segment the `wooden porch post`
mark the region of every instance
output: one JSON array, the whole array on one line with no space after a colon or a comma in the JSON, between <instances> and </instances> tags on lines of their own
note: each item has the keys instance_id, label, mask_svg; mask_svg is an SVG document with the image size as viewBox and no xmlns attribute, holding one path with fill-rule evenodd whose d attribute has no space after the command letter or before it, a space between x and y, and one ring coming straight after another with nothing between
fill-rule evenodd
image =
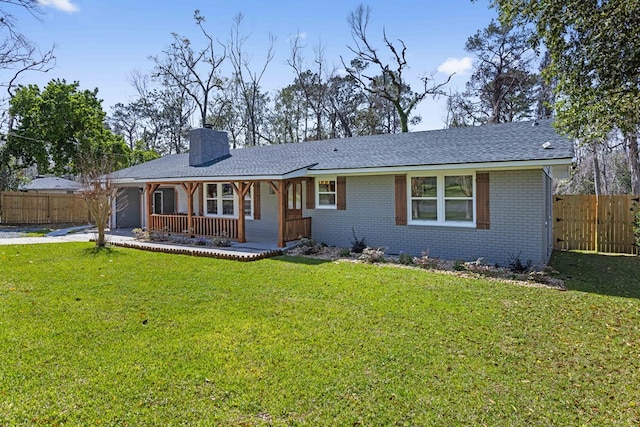
<instances>
[{"instance_id":1,"label":"wooden porch post","mask_svg":"<svg viewBox=\"0 0 640 427\"><path fill-rule=\"evenodd\" d=\"M191 234L194 232L193 223L194 210L193 207L193 196L195 192L198 188L198 184L193 182L188 182L186 183L182 183L182 185L185 190L187 194L188 219L188 233Z\"/></svg>"},{"instance_id":2,"label":"wooden porch post","mask_svg":"<svg viewBox=\"0 0 640 427\"><path fill-rule=\"evenodd\" d=\"M272 182L268 182L269 187L277 194L278 198L278 241L277 246L282 248L286 246L286 219L287 197L287 192L288 186L292 183L282 180L277 182L277 186Z\"/></svg>"},{"instance_id":3,"label":"wooden porch post","mask_svg":"<svg viewBox=\"0 0 640 427\"><path fill-rule=\"evenodd\" d=\"M247 182L239 181L239 182L231 184L238 197L238 243L246 243L246 236L245 227L246 223L245 216L244 204L244 200L247 194L251 187L251 183Z\"/></svg>"},{"instance_id":4,"label":"wooden porch post","mask_svg":"<svg viewBox=\"0 0 640 427\"><path fill-rule=\"evenodd\" d=\"M237 187L233 186L238 196L238 243L246 243L245 226L244 196L245 194L244 190L245 186L244 182L241 181L237 183Z\"/></svg>"},{"instance_id":5,"label":"wooden porch post","mask_svg":"<svg viewBox=\"0 0 640 427\"><path fill-rule=\"evenodd\" d=\"M146 193L147 209L147 220L146 227L149 232L151 229L151 218L153 206L153 194L161 184L146 184L145 189Z\"/></svg>"},{"instance_id":6,"label":"wooden porch post","mask_svg":"<svg viewBox=\"0 0 640 427\"><path fill-rule=\"evenodd\" d=\"M198 183L197 186L198 195L197 197L199 201L199 207L198 216L203 216L205 211L204 194L204 184L202 183Z\"/></svg>"},{"instance_id":7,"label":"wooden porch post","mask_svg":"<svg viewBox=\"0 0 640 427\"><path fill-rule=\"evenodd\" d=\"M285 247L286 219L285 217L286 207L286 186L285 181L281 180L278 183L278 223L278 242L277 244L279 248Z\"/></svg>"}]
</instances>

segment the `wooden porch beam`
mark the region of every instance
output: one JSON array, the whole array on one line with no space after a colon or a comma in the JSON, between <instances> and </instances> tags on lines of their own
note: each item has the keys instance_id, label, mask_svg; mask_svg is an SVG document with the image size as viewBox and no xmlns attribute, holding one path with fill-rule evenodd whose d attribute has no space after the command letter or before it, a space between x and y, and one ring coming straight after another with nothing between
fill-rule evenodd
<instances>
[{"instance_id":1,"label":"wooden porch beam","mask_svg":"<svg viewBox=\"0 0 640 427\"><path fill-rule=\"evenodd\" d=\"M239 197L244 198L249 191L252 183L250 182L238 181L240 182L232 182L231 185L234 191Z\"/></svg>"},{"instance_id":2,"label":"wooden porch beam","mask_svg":"<svg viewBox=\"0 0 640 427\"><path fill-rule=\"evenodd\" d=\"M273 190L275 194L279 194L279 190L278 188L273 182L269 181L267 183L272 190Z\"/></svg>"}]
</instances>

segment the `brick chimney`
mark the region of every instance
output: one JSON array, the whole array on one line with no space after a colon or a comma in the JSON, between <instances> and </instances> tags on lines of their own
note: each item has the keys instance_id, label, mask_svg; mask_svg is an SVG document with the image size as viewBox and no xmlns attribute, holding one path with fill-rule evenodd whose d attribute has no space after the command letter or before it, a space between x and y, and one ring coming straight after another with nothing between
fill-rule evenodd
<instances>
[{"instance_id":1,"label":"brick chimney","mask_svg":"<svg viewBox=\"0 0 640 427\"><path fill-rule=\"evenodd\" d=\"M189 166L202 166L230 156L227 132L219 131L206 127L204 128L192 129L189 133L190 148L189 149Z\"/></svg>"}]
</instances>

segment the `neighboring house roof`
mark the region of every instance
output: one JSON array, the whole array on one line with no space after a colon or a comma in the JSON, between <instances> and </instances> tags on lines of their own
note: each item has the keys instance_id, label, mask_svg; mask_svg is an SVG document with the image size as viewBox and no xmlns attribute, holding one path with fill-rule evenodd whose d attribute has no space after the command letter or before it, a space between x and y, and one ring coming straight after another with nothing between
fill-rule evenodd
<instances>
[{"instance_id":1,"label":"neighboring house roof","mask_svg":"<svg viewBox=\"0 0 640 427\"><path fill-rule=\"evenodd\" d=\"M81 184L75 181L57 177L39 177L32 180L32 182L22 187L23 190L40 191L49 191L53 190L60 191L78 191L82 188Z\"/></svg>"},{"instance_id":2,"label":"neighboring house roof","mask_svg":"<svg viewBox=\"0 0 640 427\"><path fill-rule=\"evenodd\" d=\"M367 172L382 168L396 168L427 167L473 165L515 162L533 162L540 165L569 165L574 155L572 142L555 131L550 120L542 120L537 122L521 122L395 134L376 135L256 147L231 150L229 156L203 166L189 166L189 154L175 154L115 172L112 177L117 180L170 180L184 178L262 177L279 177L327 173L333 171ZM542 146L548 142L548 149Z\"/></svg>"}]
</instances>

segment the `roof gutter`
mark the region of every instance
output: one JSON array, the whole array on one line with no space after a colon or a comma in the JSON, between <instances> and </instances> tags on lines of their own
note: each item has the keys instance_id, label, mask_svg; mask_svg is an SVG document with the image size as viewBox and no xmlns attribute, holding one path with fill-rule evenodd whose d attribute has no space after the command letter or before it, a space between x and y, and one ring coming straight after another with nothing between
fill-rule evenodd
<instances>
[{"instance_id":1,"label":"roof gutter","mask_svg":"<svg viewBox=\"0 0 640 427\"><path fill-rule=\"evenodd\" d=\"M553 159L518 161L493 162L427 165L401 166L366 168L336 169L310 169L307 174L311 176L328 175L371 175L400 174L408 172L423 171L464 170L472 169L477 170L496 171L501 170L511 170L538 169L551 166L572 166L572 158L564 158L562 159Z\"/></svg>"}]
</instances>

